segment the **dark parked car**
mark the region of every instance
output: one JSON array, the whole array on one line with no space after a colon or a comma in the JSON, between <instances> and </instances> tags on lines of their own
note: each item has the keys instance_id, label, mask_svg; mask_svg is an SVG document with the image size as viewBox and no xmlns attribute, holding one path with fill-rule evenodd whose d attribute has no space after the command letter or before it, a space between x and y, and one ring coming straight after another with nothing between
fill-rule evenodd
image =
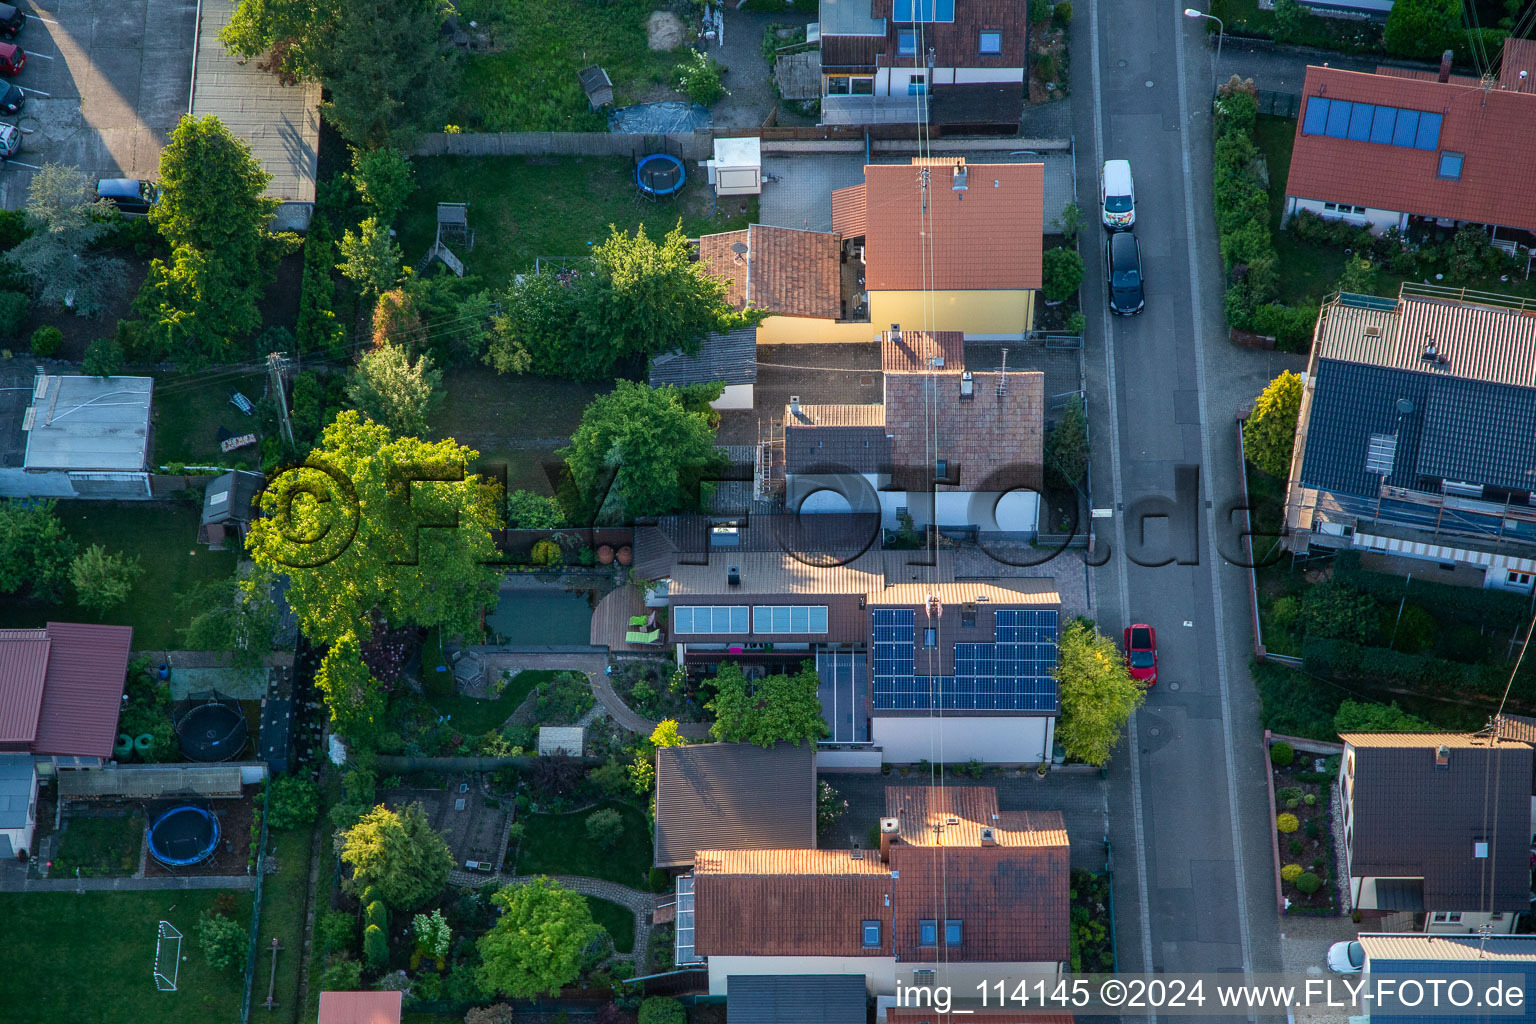
<instances>
[{"instance_id":1,"label":"dark parked car","mask_svg":"<svg viewBox=\"0 0 1536 1024\"><path fill-rule=\"evenodd\" d=\"M125 215L146 215L159 199L157 186L152 182L135 179L102 179L97 181L96 196L98 200L109 202Z\"/></svg>"},{"instance_id":2,"label":"dark parked car","mask_svg":"<svg viewBox=\"0 0 1536 1024\"><path fill-rule=\"evenodd\" d=\"M20 31L26 22L26 16L14 6L6 3L0 3L0 37L7 39L13 39Z\"/></svg>"},{"instance_id":3,"label":"dark parked car","mask_svg":"<svg viewBox=\"0 0 1536 1024\"><path fill-rule=\"evenodd\" d=\"M17 86L9 83L0 83L0 109L6 114L14 115L20 112L25 105L26 93Z\"/></svg>"},{"instance_id":4,"label":"dark parked car","mask_svg":"<svg viewBox=\"0 0 1536 1024\"><path fill-rule=\"evenodd\" d=\"M1143 276L1139 244L1133 233L1121 232L1110 236L1106 251L1107 275L1109 286L1109 306L1112 312L1122 315L1138 314L1144 307Z\"/></svg>"}]
</instances>

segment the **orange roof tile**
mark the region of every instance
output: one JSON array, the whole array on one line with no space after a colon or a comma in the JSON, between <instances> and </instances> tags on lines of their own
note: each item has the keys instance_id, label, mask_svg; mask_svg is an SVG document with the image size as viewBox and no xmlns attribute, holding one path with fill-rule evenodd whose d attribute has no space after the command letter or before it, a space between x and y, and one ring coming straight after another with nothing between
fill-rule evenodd
<instances>
[{"instance_id":1,"label":"orange roof tile","mask_svg":"<svg viewBox=\"0 0 1536 1024\"><path fill-rule=\"evenodd\" d=\"M865 169L866 285L869 291L916 290L1032 290L1041 287L1044 177L1042 164L969 164L957 158L900 165L867 165ZM966 168L966 189L954 190L951 168ZM853 215L844 213L845 234L852 234ZM925 172L928 183L926 205L922 183Z\"/></svg>"},{"instance_id":2,"label":"orange roof tile","mask_svg":"<svg viewBox=\"0 0 1536 1024\"><path fill-rule=\"evenodd\" d=\"M995 789L989 787L955 786L940 787L926 786L887 786L887 816L897 818L901 842L917 846L976 847L981 846L981 829L991 827L998 846L1067 846L1068 839L1062 815L1057 811L999 811Z\"/></svg>"},{"instance_id":3,"label":"orange roof tile","mask_svg":"<svg viewBox=\"0 0 1536 1024\"><path fill-rule=\"evenodd\" d=\"M333 991L321 993L317 1024L399 1024L401 1018L403 993L399 991Z\"/></svg>"},{"instance_id":4,"label":"orange roof tile","mask_svg":"<svg viewBox=\"0 0 1536 1024\"><path fill-rule=\"evenodd\" d=\"M833 231L847 238L864 236L867 230L866 213L866 186L862 184L834 190L831 194Z\"/></svg>"},{"instance_id":5,"label":"orange roof tile","mask_svg":"<svg viewBox=\"0 0 1536 1024\"><path fill-rule=\"evenodd\" d=\"M943 359L942 369L957 371L964 370L964 334L958 331L938 332L912 331L881 331L882 368L884 372L925 372L930 369L930 360L935 357Z\"/></svg>"},{"instance_id":6,"label":"orange roof tile","mask_svg":"<svg viewBox=\"0 0 1536 1024\"><path fill-rule=\"evenodd\" d=\"M1504 41L1499 70L1499 85L1501 89L1527 93L1536 92L1536 40L1508 38Z\"/></svg>"},{"instance_id":7,"label":"orange roof tile","mask_svg":"<svg viewBox=\"0 0 1536 1024\"><path fill-rule=\"evenodd\" d=\"M1349 204L1419 215L1536 230L1536 191L1523 187L1518 172L1536 162L1536 95L1501 89L1486 91L1457 82L1446 83L1312 66L1307 69L1303 96L1397 107L1443 113L1438 150L1423 150L1302 133L1304 118L1298 120L1286 194L1297 198ZM1465 154L1459 180L1438 177L1440 152Z\"/></svg>"},{"instance_id":8,"label":"orange roof tile","mask_svg":"<svg viewBox=\"0 0 1536 1024\"><path fill-rule=\"evenodd\" d=\"M886 373L884 377L884 421L891 440L891 458L899 486L927 488L934 459L946 460L949 484L939 484L941 490L1000 491L1022 486L1039 489L1043 476L1044 377L1040 372L1009 372L1003 394L998 394L1001 373L973 373L970 398L962 398L963 374L947 371L939 373Z\"/></svg>"},{"instance_id":9,"label":"orange roof tile","mask_svg":"<svg viewBox=\"0 0 1536 1024\"><path fill-rule=\"evenodd\" d=\"M703 236L699 242L699 257L714 276L728 282L727 301L739 308L749 304L782 315L837 319L841 314L840 254L841 240L837 234L753 224L748 229Z\"/></svg>"}]
</instances>

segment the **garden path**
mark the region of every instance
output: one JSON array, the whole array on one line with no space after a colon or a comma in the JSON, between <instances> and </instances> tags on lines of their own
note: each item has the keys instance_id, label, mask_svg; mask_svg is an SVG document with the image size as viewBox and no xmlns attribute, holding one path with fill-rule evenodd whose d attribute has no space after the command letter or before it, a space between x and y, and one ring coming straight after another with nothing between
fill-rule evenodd
<instances>
[{"instance_id":1,"label":"garden path","mask_svg":"<svg viewBox=\"0 0 1536 1024\"><path fill-rule=\"evenodd\" d=\"M626 730L648 737L655 729L657 722L646 718L633 710L620 698L605 675L598 673L588 672L596 701L604 707L615 721ZM679 723L679 733L686 738L696 740L708 739L710 735L709 723Z\"/></svg>"},{"instance_id":2,"label":"garden path","mask_svg":"<svg viewBox=\"0 0 1536 1024\"><path fill-rule=\"evenodd\" d=\"M631 962L638 969L642 967L647 950L651 928L650 918L655 908L655 895L608 881L582 876L554 875L550 876L497 874L492 876L474 872L455 870L450 872L448 883L468 887L479 887L492 880L500 884L522 884L531 882L540 877L548 877L569 890L608 901L623 906L633 912L635 929L633 950L630 954L615 953L616 958Z\"/></svg>"},{"instance_id":3,"label":"garden path","mask_svg":"<svg viewBox=\"0 0 1536 1024\"><path fill-rule=\"evenodd\" d=\"M256 878L248 875L228 876L176 876L141 878L117 878L43 879L17 878L7 873L0 876L0 891L48 891L145 890L254 889Z\"/></svg>"}]
</instances>

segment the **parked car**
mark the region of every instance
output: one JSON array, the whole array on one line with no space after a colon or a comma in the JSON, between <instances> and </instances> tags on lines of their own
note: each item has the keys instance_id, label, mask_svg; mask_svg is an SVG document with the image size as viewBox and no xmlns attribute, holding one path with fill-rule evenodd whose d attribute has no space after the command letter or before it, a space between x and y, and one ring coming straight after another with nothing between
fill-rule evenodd
<instances>
[{"instance_id":1,"label":"parked car","mask_svg":"<svg viewBox=\"0 0 1536 1024\"><path fill-rule=\"evenodd\" d=\"M1362 944L1357 941L1342 941L1332 944L1326 953L1326 964L1329 970L1341 974L1361 973L1364 962L1364 954Z\"/></svg>"},{"instance_id":2,"label":"parked car","mask_svg":"<svg viewBox=\"0 0 1536 1024\"><path fill-rule=\"evenodd\" d=\"M135 179L102 179L97 181L96 200L109 202L126 215L147 215L150 210L158 201L159 196L157 186L152 182Z\"/></svg>"},{"instance_id":3,"label":"parked car","mask_svg":"<svg viewBox=\"0 0 1536 1024\"><path fill-rule=\"evenodd\" d=\"M1155 629L1148 624L1135 624L1124 629L1124 655L1129 674L1135 682L1149 687L1155 684L1157 677L1157 653Z\"/></svg>"},{"instance_id":4,"label":"parked car","mask_svg":"<svg viewBox=\"0 0 1536 1024\"><path fill-rule=\"evenodd\" d=\"M1144 282L1139 244L1133 233L1122 232L1111 235L1106 250L1106 276L1109 287L1109 306L1112 312L1122 315L1131 315L1141 312L1144 307Z\"/></svg>"},{"instance_id":5,"label":"parked car","mask_svg":"<svg viewBox=\"0 0 1536 1024\"><path fill-rule=\"evenodd\" d=\"M22 134L17 127L9 124L0 124L0 163L13 157L21 150Z\"/></svg>"},{"instance_id":6,"label":"parked car","mask_svg":"<svg viewBox=\"0 0 1536 1024\"><path fill-rule=\"evenodd\" d=\"M13 39L20 31L26 22L26 16L14 6L6 3L0 3L0 37L7 39Z\"/></svg>"},{"instance_id":7,"label":"parked car","mask_svg":"<svg viewBox=\"0 0 1536 1024\"><path fill-rule=\"evenodd\" d=\"M0 83L0 112L10 115L18 114L25 105L26 94L23 90L14 84L6 83Z\"/></svg>"},{"instance_id":8,"label":"parked car","mask_svg":"<svg viewBox=\"0 0 1536 1024\"><path fill-rule=\"evenodd\" d=\"M1109 160L1104 162L1101 169L1100 188L1101 220L1105 228L1111 231L1124 231L1132 229L1135 222L1135 198L1134 183L1129 162L1125 160Z\"/></svg>"},{"instance_id":9,"label":"parked car","mask_svg":"<svg viewBox=\"0 0 1536 1024\"><path fill-rule=\"evenodd\" d=\"M0 42L0 74L14 77L20 73L26 65L27 55L25 50L15 43L5 42Z\"/></svg>"}]
</instances>

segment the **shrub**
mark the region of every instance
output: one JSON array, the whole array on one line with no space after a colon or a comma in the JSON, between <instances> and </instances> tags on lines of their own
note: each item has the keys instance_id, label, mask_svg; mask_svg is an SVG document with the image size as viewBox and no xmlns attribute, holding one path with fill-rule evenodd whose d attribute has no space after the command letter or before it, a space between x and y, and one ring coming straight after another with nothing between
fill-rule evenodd
<instances>
[{"instance_id":1,"label":"shrub","mask_svg":"<svg viewBox=\"0 0 1536 1024\"><path fill-rule=\"evenodd\" d=\"M1066 488L1075 486L1085 473L1090 459L1089 437L1085 411L1081 397L1073 396L1063 409L1061 418L1051 430L1045 446L1047 476L1056 486Z\"/></svg>"},{"instance_id":2,"label":"shrub","mask_svg":"<svg viewBox=\"0 0 1536 1024\"><path fill-rule=\"evenodd\" d=\"M362 964L347 953L329 957L320 979L320 983L322 991L355 991L362 988Z\"/></svg>"},{"instance_id":3,"label":"shrub","mask_svg":"<svg viewBox=\"0 0 1536 1024\"><path fill-rule=\"evenodd\" d=\"M505 1003L498 1003L490 1006L470 1008L465 1015L464 1024L514 1024L515 1018L513 1007Z\"/></svg>"},{"instance_id":4,"label":"shrub","mask_svg":"<svg viewBox=\"0 0 1536 1024\"><path fill-rule=\"evenodd\" d=\"M1067 27L1072 20L1074 11L1070 0L1059 0L1054 6L1052 12L1053 19L1059 27Z\"/></svg>"},{"instance_id":5,"label":"shrub","mask_svg":"<svg viewBox=\"0 0 1536 1024\"><path fill-rule=\"evenodd\" d=\"M1438 623L1426 609L1416 605L1405 605L1389 626L1384 621L1381 632L1389 638L1391 647L1408 654L1417 654L1434 647L1438 632Z\"/></svg>"},{"instance_id":6,"label":"shrub","mask_svg":"<svg viewBox=\"0 0 1536 1024\"><path fill-rule=\"evenodd\" d=\"M1305 872L1296 879L1295 884L1298 890L1304 894L1313 894L1321 887L1322 881L1319 876L1311 872Z\"/></svg>"},{"instance_id":7,"label":"shrub","mask_svg":"<svg viewBox=\"0 0 1536 1024\"><path fill-rule=\"evenodd\" d=\"M1303 869L1300 864L1290 863L1283 866L1281 870L1281 877L1284 882L1295 882L1303 873Z\"/></svg>"},{"instance_id":8,"label":"shrub","mask_svg":"<svg viewBox=\"0 0 1536 1024\"><path fill-rule=\"evenodd\" d=\"M332 305L334 300L336 255L335 240L327 218L315 215L311 221L305 237L300 295L300 305L295 331L297 343L302 352L311 352L323 349L338 353L345 341L345 330L337 320Z\"/></svg>"},{"instance_id":9,"label":"shrub","mask_svg":"<svg viewBox=\"0 0 1536 1024\"><path fill-rule=\"evenodd\" d=\"M1307 837L1313 839L1319 838L1321 831L1320 827L1317 822L1308 820L1305 825L1304 832Z\"/></svg>"},{"instance_id":10,"label":"shrub","mask_svg":"<svg viewBox=\"0 0 1536 1024\"><path fill-rule=\"evenodd\" d=\"M1302 799L1304 804L1308 806L1314 806L1317 802L1317 795L1309 793L1304 795Z\"/></svg>"},{"instance_id":11,"label":"shrub","mask_svg":"<svg viewBox=\"0 0 1536 1024\"><path fill-rule=\"evenodd\" d=\"M232 918L221 914L207 913L200 920L198 928L199 944L209 965L217 969L226 969L243 965L246 958L249 930Z\"/></svg>"},{"instance_id":12,"label":"shrub","mask_svg":"<svg viewBox=\"0 0 1536 1024\"><path fill-rule=\"evenodd\" d=\"M1301 628L1306 636L1346 640L1357 643L1364 643L1373 639L1379 627L1378 605L1375 599L1335 579L1312 586L1303 596L1301 612Z\"/></svg>"},{"instance_id":13,"label":"shrub","mask_svg":"<svg viewBox=\"0 0 1536 1024\"><path fill-rule=\"evenodd\" d=\"M312 781L292 775L286 774L275 779L270 787L266 809L269 826L274 829L285 830L313 824L319 813L319 789Z\"/></svg>"},{"instance_id":14,"label":"shrub","mask_svg":"<svg viewBox=\"0 0 1536 1024\"><path fill-rule=\"evenodd\" d=\"M680 1001L672 997L647 997L640 1005L637 1024L686 1024L686 1012Z\"/></svg>"},{"instance_id":15,"label":"shrub","mask_svg":"<svg viewBox=\"0 0 1536 1024\"><path fill-rule=\"evenodd\" d=\"M1028 7L1028 17L1031 24L1036 25L1042 25L1051 19L1053 12L1053 7L1050 0L1029 0Z\"/></svg>"},{"instance_id":16,"label":"shrub","mask_svg":"<svg viewBox=\"0 0 1536 1024\"><path fill-rule=\"evenodd\" d=\"M1299 856L1304 850L1304 843L1299 839L1291 839L1288 843L1289 852L1294 856Z\"/></svg>"},{"instance_id":17,"label":"shrub","mask_svg":"<svg viewBox=\"0 0 1536 1024\"><path fill-rule=\"evenodd\" d=\"M1047 301L1060 302L1072 297L1081 286L1084 275L1084 267L1082 259L1075 249L1058 247L1047 251L1044 256L1042 294Z\"/></svg>"},{"instance_id":18,"label":"shrub","mask_svg":"<svg viewBox=\"0 0 1536 1024\"><path fill-rule=\"evenodd\" d=\"M89 344L86 350L83 363L83 372L89 376L109 377L118 374L123 362L123 351L116 338L96 338Z\"/></svg>"},{"instance_id":19,"label":"shrub","mask_svg":"<svg viewBox=\"0 0 1536 1024\"><path fill-rule=\"evenodd\" d=\"M1048 82L1056 80L1059 72L1058 62L1052 53L1037 54L1033 57L1035 74L1041 81Z\"/></svg>"},{"instance_id":20,"label":"shrub","mask_svg":"<svg viewBox=\"0 0 1536 1024\"><path fill-rule=\"evenodd\" d=\"M351 951L355 949L358 933L357 922L354 916L345 912L327 909L321 913L317 927L317 932L321 941L322 948L333 953Z\"/></svg>"},{"instance_id":21,"label":"shrub","mask_svg":"<svg viewBox=\"0 0 1536 1024\"><path fill-rule=\"evenodd\" d=\"M386 965L389 953L386 933L377 924L369 924L364 931L363 938L364 955L370 967L377 969Z\"/></svg>"},{"instance_id":22,"label":"shrub","mask_svg":"<svg viewBox=\"0 0 1536 1024\"><path fill-rule=\"evenodd\" d=\"M613 809L601 809L588 816L585 822L585 831L588 839L603 849L612 849L623 835L624 827L620 813Z\"/></svg>"},{"instance_id":23,"label":"shrub","mask_svg":"<svg viewBox=\"0 0 1536 1024\"><path fill-rule=\"evenodd\" d=\"M1278 831L1284 834L1290 834L1296 832L1300 826L1300 822L1296 815L1288 812L1279 814L1276 819L1276 826Z\"/></svg>"},{"instance_id":24,"label":"shrub","mask_svg":"<svg viewBox=\"0 0 1536 1024\"><path fill-rule=\"evenodd\" d=\"M690 102L707 107L712 107L724 97L725 91L721 78L721 67L702 52L696 51L676 67L677 88L689 96Z\"/></svg>"},{"instance_id":25,"label":"shrub","mask_svg":"<svg viewBox=\"0 0 1536 1024\"><path fill-rule=\"evenodd\" d=\"M30 348L33 355L45 358L53 356L62 345L63 339L62 332L56 327L45 325L37 328L32 334L30 340Z\"/></svg>"},{"instance_id":26,"label":"shrub","mask_svg":"<svg viewBox=\"0 0 1536 1024\"><path fill-rule=\"evenodd\" d=\"M1276 799L1282 803L1300 799L1302 795L1302 790L1298 787L1289 786L1278 789L1276 793Z\"/></svg>"},{"instance_id":27,"label":"shrub","mask_svg":"<svg viewBox=\"0 0 1536 1024\"><path fill-rule=\"evenodd\" d=\"M27 294L15 291L0 291L0 336L8 340L15 340L19 335L21 326L27 315L30 303Z\"/></svg>"},{"instance_id":28,"label":"shrub","mask_svg":"<svg viewBox=\"0 0 1536 1024\"><path fill-rule=\"evenodd\" d=\"M1273 765L1280 767L1286 767L1294 761L1295 755L1294 747L1283 741L1272 744L1270 748L1270 759Z\"/></svg>"},{"instance_id":29,"label":"shrub","mask_svg":"<svg viewBox=\"0 0 1536 1024\"><path fill-rule=\"evenodd\" d=\"M532 546L530 560L534 565L543 566L559 565L562 559L562 553L558 544L553 540L547 538L539 540Z\"/></svg>"},{"instance_id":30,"label":"shrub","mask_svg":"<svg viewBox=\"0 0 1536 1024\"><path fill-rule=\"evenodd\" d=\"M1300 807L1301 802L1299 798L1293 798L1284 802L1284 806L1289 810L1295 810Z\"/></svg>"},{"instance_id":31,"label":"shrub","mask_svg":"<svg viewBox=\"0 0 1536 1024\"><path fill-rule=\"evenodd\" d=\"M1075 335L1081 336L1085 333L1087 322L1086 317L1081 311L1072 313L1067 319L1066 326L1067 333Z\"/></svg>"},{"instance_id":32,"label":"shrub","mask_svg":"<svg viewBox=\"0 0 1536 1024\"><path fill-rule=\"evenodd\" d=\"M669 873L665 869L653 867L649 873L649 889L654 893L661 894L670 892L673 887Z\"/></svg>"}]
</instances>

